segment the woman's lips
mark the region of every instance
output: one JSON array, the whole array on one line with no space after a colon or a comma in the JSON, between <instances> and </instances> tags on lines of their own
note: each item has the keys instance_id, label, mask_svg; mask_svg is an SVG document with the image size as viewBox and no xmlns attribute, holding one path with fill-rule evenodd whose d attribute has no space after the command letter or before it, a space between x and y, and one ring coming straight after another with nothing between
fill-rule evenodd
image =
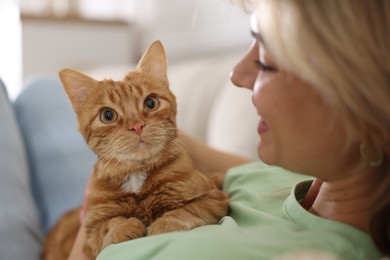
<instances>
[{"instance_id":1,"label":"woman's lips","mask_svg":"<svg viewBox=\"0 0 390 260\"><path fill-rule=\"evenodd\" d=\"M259 134L262 134L268 131L269 129L265 121L264 120L260 120L258 125L257 130Z\"/></svg>"}]
</instances>

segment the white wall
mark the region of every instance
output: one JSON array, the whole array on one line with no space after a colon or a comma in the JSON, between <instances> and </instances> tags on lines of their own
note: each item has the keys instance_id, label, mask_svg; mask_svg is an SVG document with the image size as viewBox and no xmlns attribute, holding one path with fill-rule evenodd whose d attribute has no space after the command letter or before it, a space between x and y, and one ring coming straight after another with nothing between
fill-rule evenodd
<instances>
[{"instance_id":1,"label":"white wall","mask_svg":"<svg viewBox=\"0 0 390 260\"><path fill-rule=\"evenodd\" d=\"M7 91L11 99L15 98L22 86L22 67L21 44L21 27L19 17L19 10L16 1L8 0L0 0L0 33L1 37L0 44L0 77L4 82L7 87Z\"/></svg>"},{"instance_id":2,"label":"white wall","mask_svg":"<svg viewBox=\"0 0 390 260\"><path fill-rule=\"evenodd\" d=\"M111 64L130 64L133 60L133 39L131 27L125 23L112 23L86 22L66 19L57 21L52 20L24 19L22 24L23 32L23 56L24 78L26 79L38 74L53 74L57 75L58 71L66 67L74 68L80 70L84 70L99 66L103 66Z\"/></svg>"},{"instance_id":3,"label":"white wall","mask_svg":"<svg viewBox=\"0 0 390 260\"><path fill-rule=\"evenodd\" d=\"M163 41L172 62L194 57L201 55L207 55L224 52L228 50L246 49L249 45L251 40L248 15L243 12L238 5L234 5L228 0L150 0L145 0L141 1L133 0L134 9L141 11L134 14L134 18L141 29L140 34L142 40L140 44L140 54L154 39L159 39Z\"/></svg>"},{"instance_id":4,"label":"white wall","mask_svg":"<svg viewBox=\"0 0 390 260\"><path fill-rule=\"evenodd\" d=\"M159 39L163 41L167 52L169 65L192 58L230 52L245 51L251 40L249 30L249 17L236 5L234 5L228 0L127 0L132 12L129 11L129 19L132 25L127 29L119 26L87 25L79 23L70 24L62 21L49 23L45 21L23 20L23 48L24 78L39 73L55 73L63 67L73 67L81 69L122 63L136 62L152 41Z\"/></svg>"}]
</instances>

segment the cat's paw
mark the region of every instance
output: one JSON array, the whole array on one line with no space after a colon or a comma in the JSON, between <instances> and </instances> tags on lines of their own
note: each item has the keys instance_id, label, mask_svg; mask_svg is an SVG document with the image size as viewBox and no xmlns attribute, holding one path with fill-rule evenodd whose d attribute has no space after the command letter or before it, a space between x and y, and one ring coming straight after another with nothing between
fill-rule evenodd
<instances>
[{"instance_id":1,"label":"cat's paw","mask_svg":"<svg viewBox=\"0 0 390 260\"><path fill-rule=\"evenodd\" d=\"M187 223L183 221L173 217L161 217L156 220L156 221L152 223L148 231L148 235L155 235L169 232L185 230L190 230L192 227Z\"/></svg>"},{"instance_id":2,"label":"cat's paw","mask_svg":"<svg viewBox=\"0 0 390 260\"><path fill-rule=\"evenodd\" d=\"M223 189L223 185L225 176L225 173L215 172L213 173L208 174L208 176L212 181L218 188L218 189L222 190Z\"/></svg>"},{"instance_id":3,"label":"cat's paw","mask_svg":"<svg viewBox=\"0 0 390 260\"><path fill-rule=\"evenodd\" d=\"M108 229L103 241L102 249L109 245L126 241L134 239L140 237L145 236L146 232L146 228L144 224L140 220L136 218L115 217L109 221L108 225Z\"/></svg>"}]
</instances>

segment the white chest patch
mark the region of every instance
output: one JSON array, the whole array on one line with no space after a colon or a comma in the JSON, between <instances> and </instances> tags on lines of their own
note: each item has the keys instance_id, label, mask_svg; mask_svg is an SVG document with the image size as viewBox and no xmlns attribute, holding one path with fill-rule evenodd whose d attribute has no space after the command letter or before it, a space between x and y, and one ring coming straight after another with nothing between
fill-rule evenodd
<instances>
[{"instance_id":1,"label":"white chest patch","mask_svg":"<svg viewBox=\"0 0 390 260\"><path fill-rule=\"evenodd\" d=\"M140 173L134 173L130 174L127 180L123 183L121 187L124 192L134 193L138 193L140 190L147 176L147 174L143 172L138 172Z\"/></svg>"}]
</instances>

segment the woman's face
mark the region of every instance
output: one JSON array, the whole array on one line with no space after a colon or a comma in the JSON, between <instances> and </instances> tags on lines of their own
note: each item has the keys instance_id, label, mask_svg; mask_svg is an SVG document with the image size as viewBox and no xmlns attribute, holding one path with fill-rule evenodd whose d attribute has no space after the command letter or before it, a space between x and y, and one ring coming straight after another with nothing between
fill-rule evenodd
<instances>
[{"instance_id":1,"label":"woman's face","mask_svg":"<svg viewBox=\"0 0 390 260\"><path fill-rule=\"evenodd\" d=\"M360 155L354 154L351 158L351 151L345 150L346 132L341 122L323 100L316 90L309 84L296 76L282 69L276 62L262 42L258 29L251 26L255 40L248 52L235 67L232 72L231 79L235 86L249 88L253 93L252 100L260 118L257 130L260 137L258 148L259 158L266 163L283 167L290 170L319 177L324 180L337 177L332 177L332 172L340 172L340 167L345 167L350 164L350 160L357 160Z\"/></svg>"}]
</instances>

